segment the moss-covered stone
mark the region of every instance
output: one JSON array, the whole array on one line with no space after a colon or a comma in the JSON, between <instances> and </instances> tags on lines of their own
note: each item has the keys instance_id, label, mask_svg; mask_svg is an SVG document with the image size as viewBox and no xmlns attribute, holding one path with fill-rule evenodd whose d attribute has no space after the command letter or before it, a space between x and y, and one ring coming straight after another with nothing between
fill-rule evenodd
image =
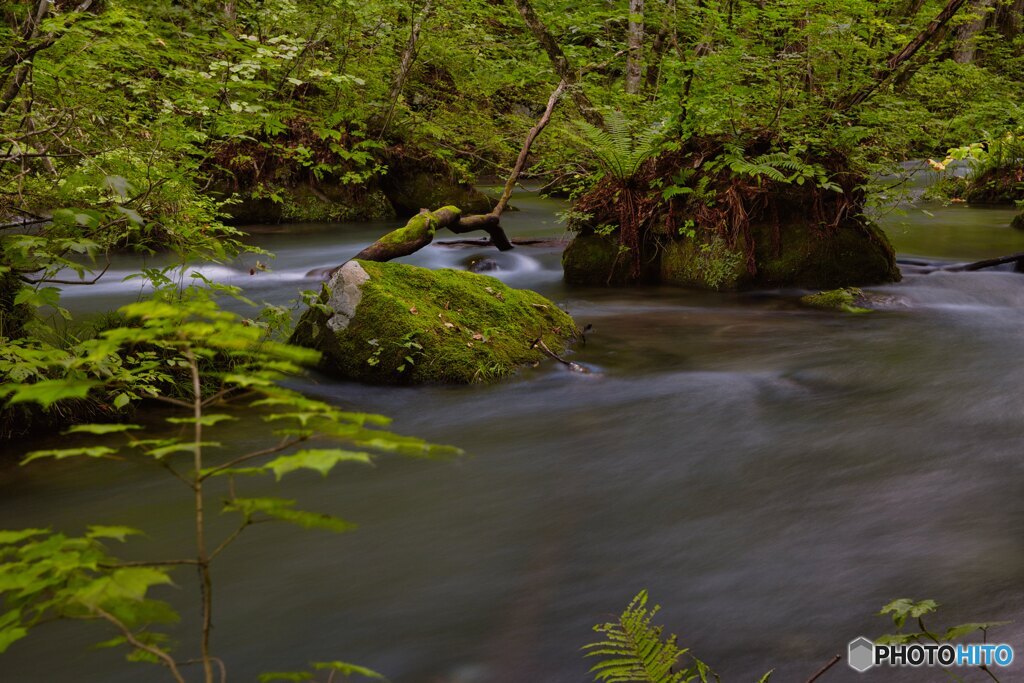
<instances>
[{"instance_id":1,"label":"moss-covered stone","mask_svg":"<svg viewBox=\"0 0 1024 683\"><path fill-rule=\"evenodd\" d=\"M828 289L895 282L901 278L892 246L878 227L866 221L850 220L834 230L819 230L806 222L792 221L780 226L776 236L773 226L762 224L751 225L750 233L754 241L755 272L748 270L745 241L741 237L731 247L717 234L699 233L693 237L669 241L662 248L660 280L663 284L722 291L760 288L797 287L812 289Z\"/></svg>"},{"instance_id":2,"label":"moss-covered stone","mask_svg":"<svg viewBox=\"0 0 1024 683\"><path fill-rule=\"evenodd\" d=\"M859 314L872 312L872 309L863 306L866 300L862 291L857 288L842 288L831 290L823 291L816 294L812 294L801 297L800 302L805 305L814 308Z\"/></svg>"},{"instance_id":3,"label":"moss-covered stone","mask_svg":"<svg viewBox=\"0 0 1024 683\"><path fill-rule=\"evenodd\" d=\"M565 281L570 284L589 286L621 286L632 284L656 282L658 278L657 260L645 257L642 261L641 274L635 278L632 272L632 260L627 251L621 249L616 237L607 237L592 233L578 235L567 245L562 256L562 262Z\"/></svg>"},{"instance_id":4,"label":"moss-covered stone","mask_svg":"<svg viewBox=\"0 0 1024 683\"><path fill-rule=\"evenodd\" d=\"M732 291L741 289L754 279L747 271L744 244L740 241L734 245L729 245L722 237L714 236L706 240L692 238L670 241L663 247L660 264L660 283L676 286L721 291Z\"/></svg>"},{"instance_id":5,"label":"moss-covered stone","mask_svg":"<svg viewBox=\"0 0 1024 683\"><path fill-rule=\"evenodd\" d=\"M851 219L841 224L838 228L822 230L805 222L791 222L781 228L777 245L770 236L770 226L760 226L760 236L754 239L757 246L755 254L757 270L754 286L787 287L793 286L811 289L826 289L897 282L901 279L893 248L880 228L869 221Z\"/></svg>"},{"instance_id":6,"label":"moss-covered stone","mask_svg":"<svg viewBox=\"0 0 1024 683\"><path fill-rule=\"evenodd\" d=\"M246 192L239 192L235 202L225 207L231 224L282 223L346 222L395 218L396 214L383 191L374 186L357 186L324 182L315 190L304 183L294 187L279 187L275 191L279 201L264 197L247 196ZM219 197L230 196L229 192L222 190L213 193Z\"/></svg>"},{"instance_id":7,"label":"moss-covered stone","mask_svg":"<svg viewBox=\"0 0 1024 683\"><path fill-rule=\"evenodd\" d=\"M544 360L544 354L530 346L539 337L557 354L579 333L572 319L552 302L532 291L511 289L494 278L461 271L426 269L403 264L350 261L326 284L319 303L303 313L290 342L322 351L321 370L334 375L378 384L467 383L496 380L512 373L521 365Z\"/></svg>"},{"instance_id":8,"label":"moss-covered stone","mask_svg":"<svg viewBox=\"0 0 1024 683\"><path fill-rule=\"evenodd\" d=\"M1013 228L1019 230L1024 230L1024 211L1013 218L1010 225Z\"/></svg>"}]
</instances>

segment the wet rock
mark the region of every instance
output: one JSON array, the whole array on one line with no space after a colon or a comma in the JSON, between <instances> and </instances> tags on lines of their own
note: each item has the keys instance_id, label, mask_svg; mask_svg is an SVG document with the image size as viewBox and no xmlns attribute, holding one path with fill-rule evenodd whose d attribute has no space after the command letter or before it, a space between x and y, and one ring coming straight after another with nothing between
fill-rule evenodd
<instances>
[{"instance_id":1,"label":"wet rock","mask_svg":"<svg viewBox=\"0 0 1024 683\"><path fill-rule=\"evenodd\" d=\"M464 262L466 268L469 272L478 273L493 272L502 269L496 260L485 257L472 257Z\"/></svg>"},{"instance_id":2,"label":"wet rock","mask_svg":"<svg viewBox=\"0 0 1024 683\"><path fill-rule=\"evenodd\" d=\"M562 256L562 262L565 281L571 284L590 286L622 286L630 284L657 282L657 263L649 258L642 259L642 266L640 274L635 276L632 271L633 264L628 252L621 250L616 238L592 234L578 236L567 245Z\"/></svg>"},{"instance_id":3,"label":"wet rock","mask_svg":"<svg viewBox=\"0 0 1024 683\"><path fill-rule=\"evenodd\" d=\"M456 270L431 270L398 263L380 263L352 260L339 269L325 286L318 304L310 307L301 317L290 342L322 351L321 369L329 374L378 384L467 383L496 380L515 372L520 366L545 361L545 355L534 343L540 338L554 353L562 353L579 333L571 317L553 303L535 292L510 288L494 278Z\"/></svg>"}]
</instances>

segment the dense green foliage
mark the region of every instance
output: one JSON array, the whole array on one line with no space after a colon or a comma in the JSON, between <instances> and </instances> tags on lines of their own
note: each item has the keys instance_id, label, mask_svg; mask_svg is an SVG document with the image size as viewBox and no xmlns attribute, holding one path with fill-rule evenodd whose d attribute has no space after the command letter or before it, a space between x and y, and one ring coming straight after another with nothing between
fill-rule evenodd
<instances>
[{"instance_id":1,"label":"dense green foliage","mask_svg":"<svg viewBox=\"0 0 1024 683\"><path fill-rule=\"evenodd\" d=\"M203 666L206 681L214 680L210 641L213 608L210 566L242 533L257 523L273 521L333 532L351 531L356 525L333 516L296 509L293 499L242 496L243 479L268 475L278 480L304 469L326 475L340 465L371 465L375 452L437 458L459 454L456 449L434 446L386 431L387 418L342 410L284 388L276 381L316 361L318 353L266 340L263 329L220 309L201 289L173 302L157 299L126 306L121 311L130 324L103 332L84 354L95 364L119 365L116 378L43 380L28 385L4 384L3 393L14 403L36 402L45 408L69 398L81 398L105 381L108 390L115 379L129 398L141 393L182 410L164 421L179 432L167 437L151 427L149 435L137 424L90 424L73 426L67 433L100 436L97 444L35 451L23 458L23 466L44 459L88 458L126 460L149 464L184 484L184 494L193 496L196 552L191 557L124 562L111 555L109 544L140 532L129 526L90 526L83 537L42 529L0 531L0 598L4 606L0 627L0 653L28 634L29 630L55 619L98 621L111 626L115 637L103 646L127 646L129 660L162 664L176 681L184 681L181 670L192 658L172 655L173 643L158 627L177 620L177 611L153 593L172 582L172 570L187 565L200 573L201 648L195 660ZM216 437L219 425L236 420L241 411L260 413L277 445L248 452ZM206 519L215 496L223 500L221 512L238 516L237 530L221 539L210 539ZM181 392L171 396L153 384L179 368L186 374L183 382L168 384ZM317 670L380 677L368 670L340 663L319 664Z\"/></svg>"},{"instance_id":2,"label":"dense green foliage","mask_svg":"<svg viewBox=\"0 0 1024 683\"><path fill-rule=\"evenodd\" d=\"M326 473L341 464L370 462L370 453L451 454L385 431L383 418L345 411L280 388L278 379L316 361L314 354L282 344L286 315L273 309L244 320L214 305L210 292L242 296L197 277L196 287L184 286L186 269L153 269L138 273L156 292L89 330L73 327L60 301L61 287L96 282L117 250L172 253L176 264L230 260L244 248L245 235L228 219L337 220L415 212L432 185L506 175L527 129L560 79L569 85L545 137L534 147L530 175L579 200L570 225L583 232L580 282L654 279L714 289L738 288L771 250L778 268L763 268L759 284L829 287L898 277L888 243L861 219L877 172L919 155L970 163L967 180L948 180L947 193L985 200L1020 200L1024 85L1024 23L1018 1L971 2L935 26L946 0L648 1L637 14L626 0L582 4L565 0L403 3L396 0L152 0L0 0L0 438L33 427L97 421L71 429L105 437L100 445L34 452L26 458L131 458L166 470L196 495L196 557L129 565L114 558L108 546L134 533L130 527L91 527L77 535L45 529L0 532L0 651L52 617L106 621L133 658L163 664L175 676L179 660L154 626L174 619L174 611L154 598L179 562L205 570L223 547L203 542L204 486L243 475L282 477L300 468ZM675 670L685 651L663 638L641 593L593 650L601 680L681 681L709 675L700 662ZM242 396L265 417L282 445L271 452L235 453L207 436L233 414L222 402ZM238 497L231 485L225 510L238 516L241 530L267 519L336 531L351 528L339 519L298 511L288 499ZM508 373L513 362L484 362L477 346L498 336L469 318L438 331L432 309L430 333L469 335L458 361L467 376ZM425 366L417 336L401 333L385 347L358 349L361 369L381 365L398 373ZM191 438L136 434L132 409L148 400L190 411L167 422L193 428ZM372 673L340 662L321 662L310 672L267 674L267 681ZM857 272L833 283L834 267L818 255L841 245ZM803 238L798 252L774 253L782 219ZM810 302L851 307L853 295L845 290ZM206 623L199 660L213 681ZM920 618L927 608L893 604L891 611ZM861 242L847 242L838 231L860 230ZM207 586L200 597L204 616L212 610ZM488 304L505 290L475 292ZM327 441L323 448L302 448L313 437ZM670 256L658 262L645 258L658 249Z\"/></svg>"}]
</instances>

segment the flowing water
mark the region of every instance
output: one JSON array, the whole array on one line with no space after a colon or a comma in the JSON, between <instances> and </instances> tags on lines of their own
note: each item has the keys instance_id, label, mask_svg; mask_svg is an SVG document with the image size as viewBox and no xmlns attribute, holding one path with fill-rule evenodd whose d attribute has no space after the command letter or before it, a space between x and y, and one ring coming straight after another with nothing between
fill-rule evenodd
<instances>
[{"instance_id":1,"label":"flowing water","mask_svg":"<svg viewBox=\"0 0 1024 683\"><path fill-rule=\"evenodd\" d=\"M345 659L383 671L396 683L572 682L590 681L579 647L595 638L589 627L620 611L637 591L645 587L664 608L658 618L729 682L754 681L772 667L777 681L804 681L852 639L891 631L878 607L895 597L933 598L944 605L934 624L1018 619L1024 611L1024 362L1024 276L1003 272L909 275L902 284L869 289L889 301L885 311L855 317L800 308L791 292L712 294L669 289L607 290L568 288L561 281L558 247L521 247L510 253L431 246L407 261L433 267L460 267L473 256L495 258L507 283L537 289L594 329L573 357L595 371L584 377L551 363L494 386L375 388L316 376L301 385L325 400L394 416L396 430L464 448L469 456L447 464L383 458L375 469L285 479L277 494L361 523L357 533L333 536L268 525L243 538L216 567L215 650L228 661L233 680L253 680L258 671L296 669L311 660ZM44 525L76 532L87 523L132 523L148 532L127 551L141 557L189 552L189 494L150 469L123 463L65 462L0 470L0 519L4 528ZM251 298L282 304L317 284L305 272L344 261L386 228L382 225L254 227L254 242L277 254L270 273L247 274L256 259L204 269L214 279L241 285ZM923 204L882 220L901 255L955 261L1024 251L1024 234L1008 228L1013 211ZM104 635L83 624L57 624L41 629L0 658L0 681L104 683L161 680L159 671L122 663L117 652L88 648ZM514 236L558 236L560 202L523 195L505 222ZM136 295L138 286L117 281L140 265L131 259L116 263L105 283L65 295L78 312L107 309ZM821 680L934 681L942 676L933 670L876 671L860 677L841 663ZM184 610L181 639L195 626L192 575L178 572L179 590L163 591ZM264 444L255 417L223 429L219 437L240 449ZM1024 653L1020 621L992 633ZM14 448L45 447L59 440L43 438ZM1019 664L1003 680L1016 680L1024 669Z\"/></svg>"}]
</instances>

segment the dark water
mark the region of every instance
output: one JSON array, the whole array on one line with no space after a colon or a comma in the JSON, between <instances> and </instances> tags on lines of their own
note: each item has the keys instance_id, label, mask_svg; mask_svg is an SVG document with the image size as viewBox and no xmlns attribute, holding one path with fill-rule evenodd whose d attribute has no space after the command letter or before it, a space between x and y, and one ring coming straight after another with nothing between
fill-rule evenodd
<instances>
[{"instance_id":1,"label":"dark water","mask_svg":"<svg viewBox=\"0 0 1024 683\"><path fill-rule=\"evenodd\" d=\"M899 285L871 289L891 301L888 310L860 317L801 309L786 292L720 295L664 289L629 291L570 289L561 283L557 248L521 248L509 253L431 247L409 261L434 267L452 266L478 254L499 259L502 279L549 295L595 329L574 357L596 371L584 377L551 365L526 371L507 383L486 387L381 389L313 377L307 388L328 400L396 417L396 430L463 447L471 456L448 464L383 459L375 469L287 479L274 493L361 523L359 531L339 537L266 525L242 540L217 567L215 650L228 661L233 680L253 680L260 671L296 668L311 660L346 659L378 669L398 683L581 682L590 680L579 647L593 639L589 626L618 612L641 587L666 607L658 618L731 682L754 681L774 667L773 681L804 681L856 636L889 632L888 623L873 613L894 597L933 598L944 605L933 625L1019 619L1024 607L1024 398L1024 276L987 272L911 276ZM0 471L0 520L8 528L46 524L76 532L87 523L131 523L149 532L126 552L163 558L189 549L188 492L142 466L69 462ZM281 304L316 284L303 276L312 267L339 264L383 229L366 225L260 229L254 241L277 254L273 273L247 274L250 263L205 268L209 276L244 286L250 297ZM968 261L1024 250L1024 235L1007 228L1013 211L927 205L882 218L900 254ZM57 624L40 630L0 659L0 681L109 683L161 680L161 672L122 663L115 653L88 648L108 635L84 624ZM558 236L557 202L522 196L507 222L516 235ZM66 299L78 311L105 309L132 296L129 286L112 282ZM932 670L855 674L842 663L822 681L931 681L945 678ZM192 576L181 571L178 588L162 592L183 608L182 640L195 624ZM254 418L225 428L218 437L240 449L265 444ZM1024 625L1016 623L992 633L1024 653ZM1019 664L1003 680L1022 677Z\"/></svg>"}]
</instances>

